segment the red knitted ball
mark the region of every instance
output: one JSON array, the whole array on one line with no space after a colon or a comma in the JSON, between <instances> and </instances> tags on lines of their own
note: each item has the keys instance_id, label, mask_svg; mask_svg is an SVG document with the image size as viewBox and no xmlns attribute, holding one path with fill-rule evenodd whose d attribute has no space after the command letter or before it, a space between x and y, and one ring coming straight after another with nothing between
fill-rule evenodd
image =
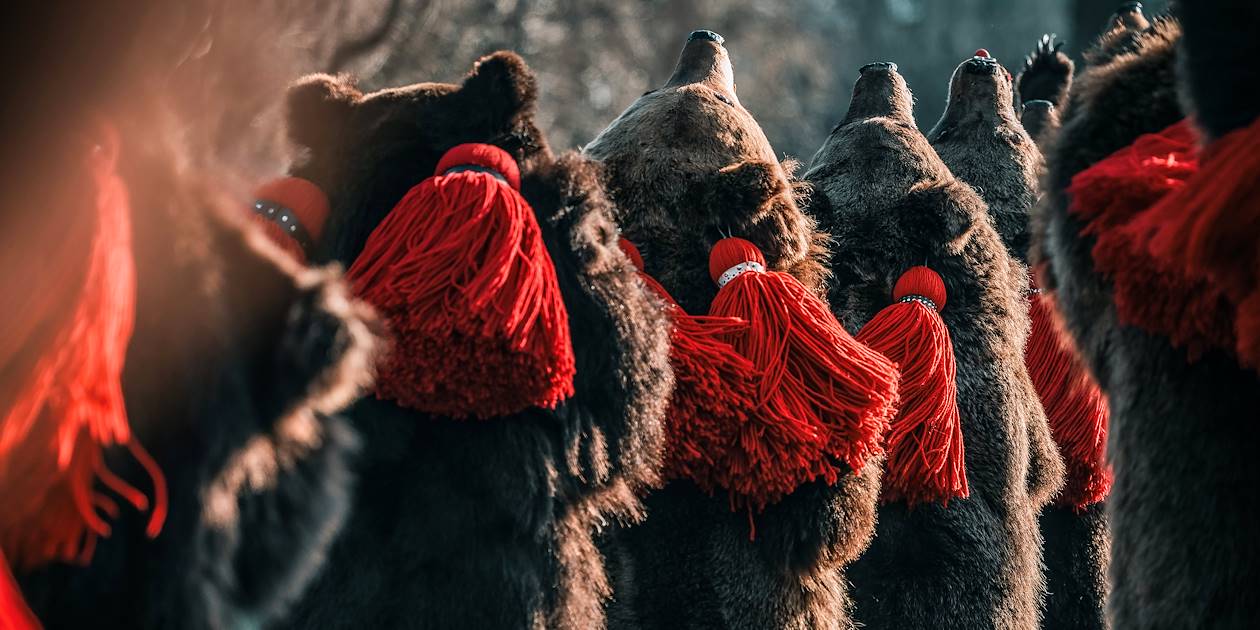
<instances>
[{"instance_id":1,"label":"red knitted ball","mask_svg":"<svg viewBox=\"0 0 1260 630\"><path fill-rule=\"evenodd\" d=\"M931 301L935 304L938 311L944 308L946 301L946 290L942 278L933 270L924 266L916 266L905 271L896 283L893 292L893 298L899 300L907 296L915 295L924 297Z\"/></svg>"},{"instance_id":2,"label":"red knitted ball","mask_svg":"<svg viewBox=\"0 0 1260 630\"><path fill-rule=\"evenodd\" d=\"M439 176L444 175L448 170L459 166L470 165L478 166L490 169L502 175L514 190L520 191L520 174L518 165L512 156L504 150L496 146L479 143L468 143L454 146L444 154L437 166L434 175Z\"/></svg>"},{"instance_id":3,"label":"red knitted ball","mask_svg":"<svg viewBox=\"0 0 1260 630\"><path fill-rule=\"evenodd\" d=\"M981 49L976 50L973 56L978 57L986 58L990 57L989 52L985 49L981 48Z\"/></svg>"},{"instance_id":4,"label":"red knitted ball","mask_svg":"<svg viewBox=\"0 0 1260 630\"><path fill-rule=\"evenodd\" d=\"M282 177L270 181L257 188L254 195L255 199L269 201L289 209L293 212L312 240L319 241L325 223L330 211L329 201L325 193L314 183L302 178L294 177Z\"/></svg>"},{"instance_id":5,"label":"red knitted ball","mask_svg":"<svg viewBox=\"0 0 1260 630\"><path fill-rule=\"evenodd\" d=\"M765 257L756 245L744 239L738 238L724 238L716 243L710 252L709 268L712 280L716 282L728 270L736 265L746 262L755 262L765 266Z\"/></svg>"}]
</instances>

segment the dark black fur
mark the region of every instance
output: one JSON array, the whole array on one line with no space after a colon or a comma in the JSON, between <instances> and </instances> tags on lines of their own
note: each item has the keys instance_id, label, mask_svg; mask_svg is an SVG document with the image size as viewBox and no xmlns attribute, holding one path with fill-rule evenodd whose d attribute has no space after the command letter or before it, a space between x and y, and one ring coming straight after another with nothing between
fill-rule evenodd
<instances>
[{"instance_id":1,"label":"dark black fur","mask_svg":"<svg viewBox=\"0 0 1260 630\"><path fill-rule=\"evenodd\" d=\"M708 252L713 243L727 234L748 238L762 248L770 267L791 274L820 295L825 288L825 247L812 219L801 210L801 201L824 202L826 198L812 197L775 159L774 150L749 112L739 105L726 48L709 39L695 39L685 45L673 76L664 86L641 97L585 148L587 153L607 163L611 193L617 200L623 226L642 249L648 268L690 313L705 314L717 289L708 273ZM865 548L872 531L880 463L873 461L857 474L844 474L836 485L810 482L758 514L732 510L727 495L708 496L688 480L675 480L645 498L649 519L636 527L616 529L602 541L615 580L608 615L611 628L835 629L851 627L843 568Z\"/></svg>"},{"instance_id":2,"label":"dark black fur","mask_svg":"<svg viewBox=\"0 0 1260 630\"><path fill-rule=\"evenodd\" d=\"M831 306L850 330L856 330L890 302L893 284L907 268L925 263L944 277L949 297L942 314L954 342L970 498L909 508L900 503L880 505L875 539L869 550L850 566L856 621L871 628L1036 628L1044 589L1036 514L1046 497L1033 496L1030 486L1056 488L1059 478L1034 485L1030 468L1029 424L1046 421L1023 364L1023 342L1028 330L1025 271L1010 255L988 219L985 205L970 187L954 178L912 122L910 92L894 68L868 65L858 80L849 112L821 147L805 177L830 198L833 212L820 220L836 241Z\"/></svg>"},{"instance_id":3,"label":"dark black fur","mask_svg":"<svg viewBox=\"0 0 1260 630\"><path fill-rule=\"evenodd\" d=\"M350 413L364 440L359 489L352 516L325 569L291 621L294 628L400 627L448 628L588 628L602 625L602 602L610 590L591 533L614 519L634 520L642 511L634 492L655 479L661 445L660 418L668 396L667 327L657 303L648 297L616 243L617 231L594 164L574 155L553 156L533 123L535 92L533 75L516 54L498 53L482 59L460 85L420 84L363 95L344 79L318 75L301 80L290 91L291 134L312 153L295 172L318 183L332 198L333 213L323 247L326 255L349 265L372 230L408 189L430 176L443 152L460 142L491 142L511 152L522 167L522 193L537 213L568 311L577 360L576 395L554 411L534 409L491 420L456 420L422 414L373 397L362 400Z\"/></svg>"},{"instance_id":4,"label":"dark black fur","mask_svg":"<svg viewBox=\"0 0 1260 630\"><path fill-rule=\"evenodd\" d=\"M1251 0L1184 0L1178 4L1178 14L1185 28L1179 59L1179 72L1182 82L1183 104L1212 139L1233 130L1248 125L1260 115L1260 69L1255 61L1260 58L1260 4Z\"/></svg>"},{"instance_id":5,"label":"dark black fur","mask_svg":"<svg viewBox=\"0 0 1260 630\"><path fill-rule=\"evenodd\" d=\"M1017 94L1021 105L1037 100L1049 101L1057 108L1061 108L1066 104L1074 74L1075 64L1062 50L1064 42L1056 40L1056 34L1044 34L1033 51L1025 57L1024 65L1015 80Z\"/></svg>"},{"instance_id":6,"label":"dark black fur","mask_svg":"<svg viewBox=\"0 0 1260 630\"><path fill-rule=\"evenodd\" d=\"M1157 131L1181 118L1173 77L1179 28L1172 21L1159 21L1134 39L1134 49L1086 72L1078 81L1055 147L1048 155L1047 196L1039 208L1038 244L1066 324L1111 402L1111 420L1108 453L1117 478L1107 506L1113 534L1108 615L1114 628L1254 627L1254 607L1246 595L1260 585L1260 563L1251 524L1260 516L1260 461L1254 456L1260 438L1252 418L1260 400L1260 379L1221 353L1210 353L1192 363L1163 337L1117 323L1109 282L1094 270L1090 251L1094 239L1080 235L1081 224L1068 215L1065 188L1074 174L1144 133ZM1234 40L1207 29L1199 33L1205 45L1223 50L1254 45L1254 38ZM1204 73L1190 82L1199 89L1220 78L1221 67L1185 64L1187 71ZM1232 20L1219 3L1204 3L1200 27ZM1232 81L1210 88L1216 105L1234 98ZM1208 129L1229 127L1230 116L1214 119Z\"/></svg>"}]
</instances>

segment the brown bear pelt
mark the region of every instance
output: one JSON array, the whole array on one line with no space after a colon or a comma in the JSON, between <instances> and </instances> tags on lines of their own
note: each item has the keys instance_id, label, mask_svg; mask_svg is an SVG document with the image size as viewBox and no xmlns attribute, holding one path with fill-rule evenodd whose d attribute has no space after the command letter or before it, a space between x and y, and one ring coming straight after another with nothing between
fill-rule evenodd
<instances>
[{"instance_id":1,"label":"brown bear pelt","mask_svg":"<svg viewBox=\"0 0 1260 630\"><path fill-rule=\"evenodd\" d=\"M1059 124L1059 113L1067 103L1075 71L1075 64L1062 50L1063 42L1056 42L1054 35L1043 35L1032 53L1026 57L1024 66L1015 80L1016 92L1019 98L1017 109L1020 113L1020 121L1026 131L1039 145L1056 132Z\"/></svg>"},{"instance_id":2,"label":"brown bear pelt","mask_svg":"<svg viewBox=\"0 0 1260 630\"><path fill-rule=\"evenodd\" d=\"M1061 483L1061 469L1048 462L1037 484L1032 479L1029 425L1047 422L1024 365L1023 348L1028 329L1025 269L1011 257L988 217L985 204L970 187L953 177L915 125L911 113L913 97L893 63L875 63L863 67L847 114L818 151L804 177L830 198L832 211L818 218L835 240L831 305L847 328L854 332L890 302L894 282L909 267L925 264L943 276L949 299L941 314L952 336L970 497L951 500L947 505L890 503L879 506L877 532L869 550L848 568L853 587L855 621L871 628L1034 628L1039 624L1044 585L1037 515L1047 492Z\"/></svg>"},{"instance_id":3,"label":"brown bear pelt","mask_svg":"<svg viewBox=\"0 0 1260 630\"><path fill-rule=\"evenodd\" d=\"M708 273L708 250L722 236L733 235L750 239L764 252L771 268L790 273L821 295L826 275L823 239L797 201L804 191L776 161L774 151L752 116L737 101L730 59L717 34L699 30L688 39L672 77L662 87L639 98L584 150L605 163L624 232L642 249L648 272L655 276L691 314L705 314L717 289ZM608 621L611 628L850 628L843 567L865 548L872 530L879 462L872 462L859 474L844 475L834 487L814 480L757 514L731 510L728 496L708 496L687 480L674 480L645 498L649 518L642 525L619 529L603 541L616 577Z\"/></svg>"},{"instance_id":4,"label":"brown bear pelt","mask_svg":"<svg viewBox=\"0 0 1260 630\"><path fill-rule=\"evenodd\" d=\"M1254 606L1246 595L1260 585L1260 562L1253 532L1260 505L1257 485L1260 478L1254 411L1260 404L1260 383L1254 371L1240 369L1233 358L1214 351L1191 362L1185 351L1173 347L1167 338L1118 323L1109 281L1095 270L1090 252L1095 239L1081 235L1081 223L1067 213L1070 201L1064 191L1073 175L1145 133L1156 132L1182 118L1174 75L1180 55L1188 99L1200 116L1196 122L1211 137L1256 116L1256 102L1235 92L1252 87L1234 82L1234 73L1255 72L1246 65L1254 52L1257 29L1255 6L1249 3L1177 3L1187 20L1184 47L1177 47L1181 29L1176 22L1161 18L1135 36L1132 49L1088 70L1077 82L1058 137L1047 154L1046 197L1037 209L1035 245L1053 283L1061 315L1111 403L1108 455L1117 478L1106 507L1113 531L1107 616L1115 629L1181 627L1249 628L1255 626ZM1221 71L1230 72L1229 81L1221 82Z\"/></svg>"},{"instance_id":5,"label":"brown bear pelt","mask_svg":"<svg viewBox=\"0 0 1260 630\"><path fill-rule=\"evenodd\" d=\"M317 75L297 81L288 99L292 139L309 150L309 158L293 172L318 184L331 198L332 213L322 246L325 255L348 265L357 257L371 231L409 189L431 175L444 151L463 142L487 142L508 150L522 167L522 194L534 209L555 268L569 317L577 363L576 394L554 410L532 409L488 420L439 418L369 396L351 410L351 420L364 437L356 500L349 523L332 551L326 568L293 617L292 627L559 628L593 628L603 624L602 600L610 593L602 561L592 542L593 531L614 519L634 520L642 512L635 492L656 479L662 436L660 422L673 379L668 366L668 327L657 300L649 298L617 243L618 234L596 164L572 153L554 157L534 123L536 88L532 73L516 54L501 52L482 58L460 84L422 83L363 95L345 78Z\"/></svg>"},{"instance_id":6,"label":"brown bear pelt","mask_svg":"<svg viewBox=\"0 0 1260 630\"><path fill-rule=\"evenodd\" d=\"M55 563L17 574L23 593L46 628L93 627L208 629L264 623L279 616L313 574L348 507L349 459L356 440L345 422L328 414L349 401L369 375L367 352L372 344L365 308L349 301L335 272L300 268L243 221L247 199L233 185L259 176L252 159L267 152L265 128L242 133L236 122L255 120L269 87L282 93L283 79L269 85L272 58L249 77L239 77L239 54L255 49L253 35L273 26L279 7L239 13L216 2L185 3L177 9L161 3L129 3L124 7L67 1L3 22L24 32L3 39L7 57L28 59L31 74L23 101L6 114L0 190L0 235L6 255L37 259L45 252L38 225L66 226L91 219L92 209L56 203L62 190L91 177L80 166L98 120L108 122L119 134L118 174L129 189L136 286L135 326L126 354L122 388L132 433L161 467L168 485L169 515L155 540L143 534L148 516L124 506L86 566ZM108 468L147 492L153 485L133 459L119 449L107 453ZM212 93L190 108L187 99L217 81L255 90L248 99ZM15 276L7 265L0 272L0 292L30 291L33 277ZM198 35L217 42L194 58L187 53ZM202 141L221 134L236 140L229 149Z\"/></svg>"}]
</instances>

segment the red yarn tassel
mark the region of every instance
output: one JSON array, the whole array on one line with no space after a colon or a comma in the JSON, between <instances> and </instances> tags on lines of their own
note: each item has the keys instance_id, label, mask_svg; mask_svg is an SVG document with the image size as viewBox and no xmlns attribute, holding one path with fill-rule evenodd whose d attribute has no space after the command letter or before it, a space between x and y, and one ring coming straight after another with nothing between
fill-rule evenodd
<instances>
[{"instance_id":1,"label":"red yarn tassel","mask_svg":"<svg viewBox=\"0 0 1260 630\"><path fill-rule=\"evenodd\" d=\"M30 610L25 601L10 571L2 551L0 551L0 628L7 630L38 630L41 625Z\"/></svg>"},{"instance_id":2,"label":"red yarn tassel","mask_svg":"<svg viewBox=\"0 0 1260 630\"><path fill-rule=\"evenodd\" d=\"M1167 256L1153 256L1150 249L1152 232L1165 220L1149 212L1162 198L1185 186L1185 182L1198 170L1195 131L1186 120L1155 134L1142 135L1133 143L1074 176L1067 192L1071 198L1070 214L1087 223L1081 233L1097 238L1091 253L1098 270L1112 281L1118 318L1122 323L1167 336L1174 346L1185 348L1191 360L1214 348L1233 349L1234 340L1234 310L1222 289L1201 276L1189 274L1184 266L1173 265Z\"/></svg>"},{"instance_id":3,"label":"red yarn tassel","mask_svg":"<svg viewBox=\"0 0 1260 630\"><path fill-rule=\"evenodd\" d=\"M306 264L309 252L321 237L323 228L330 211L329 202L324 192L315 184L308 180L296 177L283 177L266 182L255 191L255 201L251 215L254 221L274 242L300 262Z\"/></svg>"},{"instance_id":4,"label":"red yarn tassel","mask_svg":"<svg viewBox=\"0 0 1260 630\"><path fill-rule=\"evenodd\" d=\"M464 144L449 150L439 163L435 174L410 190L370 236L362 253L347 273L357 294L377 308L392 328L396 343L377 379L377 395L413 409L453 417L493 417L517 412L532 406L553 408L574 393L575 362L566 312L555 271L532 209L521 195L519 169L509 154L489 144Z\"/></svg>"},{"instance_id":5,"label":"red yarn tassel","mask_svg":"<svg viewBox=\"0 0 1260 630\"><path fill-rule=\"evenodd\" d=\"M897 402L897 370L887 359L852 339L824 303L788 274L765 270L765 259L755 245L743 239L729 238L719 241L710 254L710 274L720 287L709 311L712 315L738 317L749 322L748 333L723 337L742 355L750 359L762 377L758 390L759 426L741 435L741 449L748 457L734 463L737 472L760 485L739 489L756 502L789 493L801 484L819 478L834 483L839 473L833 461L842 461L853 471L861 470L867 458L881 453L881 442Z\"/></svg>"},{"instance_id":6,"label":"red yarn tassel","mask_svg":"<svg viewBox=\"0 0 1260 630\"><path fill-rule=\"evenodd\" d=\"M1038 292L1030 297L1031 332L1026 351L1026 364L1035 389L1044 407L1053 437L1067 465L1067 478L1064 490L1055 498L1056 505L1081 510L1106 498L1113 483L1112 471L1105 458L1109 411L1106 399L1056 324L1053 302L1049 295Z\"/></svg>"},{"instance_id":7,"label":"red yarn tassel","mask_svg":"<svg viewBox=\"0 0 1260 630\"><path fill-rule=\"evenodd\" d=\"M106 518L114 516L118 507L108 495L95 489L97 481L142 511L149 508L148 497L105 469L102 450L113 445L128 445L134 453L144 453L129 430L120 381L134 317L135 278L131 244L130 210L126 187L116 174L117 134L108 125L102 129L103 139L88 161L93 180L74 202L90 207L79 216L95 225L78 238L47 243L46 256L29 264L38 266L27 271L9 269L40 283L31 296L17 295L11 321L18 330L31 330L33 321L49 324L48 335L0 343L0 368L15 381L0 385L0 506L0 548L16 569L28 569L53 561L87 563L98 537L111 533ZM160 469L146 465L154 483L154 504L146 533L156 537L165 518L166 492Z\"/></svg>"},{"instance_id":8,"label":"red yarn tassel","mask_svg":"<svg viewBox=\"0 0 1260 630\"><path fill-rule=\"evenodd\" d=\"M857 339L896 363L900 370L900 409L892 423L886 446L887 456L881 491L882 502L904 501L911 506L927 502L938 502L947 505L951 499L969 497L960 414L958 409L955 356L949 331L938 312L947 304L945 285L939 275L928 267L916 266L905 271L894 286L894 303L884 308L859 331Z\"/></svg>"},{"instance_id":9,"label":"red yarn tassel","mask_svg":"<svg viewBox=\"0 0 1260 630\"><path fill-rule=\"evenodd\" d=\"M690 479L706 492L744 486L740 481L733 480L729 463L730 454L739 444L739 436L749 424L749 415L755 408L757 375L751 362L736 352L723 338L741 334L748 329L747 323L736 318L692 316L683 311L660 283L643 271L643 259L636 246L624 238L620 242L621 248L640 271L640 278L665 301L672 323L670 359L675 377L675 385L665 420L666 445L662 475L666 479Z\"/></svg>"}]
</instances>

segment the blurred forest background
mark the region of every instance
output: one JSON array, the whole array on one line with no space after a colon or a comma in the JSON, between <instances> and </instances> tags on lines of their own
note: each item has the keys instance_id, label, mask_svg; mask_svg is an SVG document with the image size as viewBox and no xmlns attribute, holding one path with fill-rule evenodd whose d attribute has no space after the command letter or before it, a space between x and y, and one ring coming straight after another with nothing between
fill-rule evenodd
<instances>
[{"instance_id":1,"label":"blurred forest background","mask_svg":"<svg viewBox=\"0 0 1260 630\"><path fill-rule=\"evenodd\" d=\"M955 66L978 48L985 48L1015 74L1042 33L1056 33L1074 57L1099 31L1122 0L715 0L701 1L625 0L349 0L326 2L325 25L340 35L308 43L319 62L309 70L353 73L365 90L430 80L456 82L478 56L501 48L520 52L539 76L541 125L555 149L580 148L637 97L666 80L689 31L702 27L723 34L734 64L740 100L760 122L779 153L807 161L845 111L859 66L872 61L895 61L916 95L916 118L925 130L935 123L946 102L948 80ZM1145 2L1147 15L1164 9L1165 0Z\"/></svg>"}]
</instances>

